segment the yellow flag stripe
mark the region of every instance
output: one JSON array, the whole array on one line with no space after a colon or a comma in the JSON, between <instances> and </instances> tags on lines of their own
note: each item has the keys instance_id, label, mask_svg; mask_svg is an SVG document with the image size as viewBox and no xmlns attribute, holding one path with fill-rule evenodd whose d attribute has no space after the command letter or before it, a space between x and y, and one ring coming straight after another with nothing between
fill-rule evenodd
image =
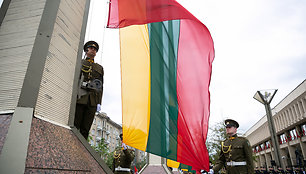
<instances>
[{"instance_id":1,"label":"yellow flag stripe","mask_svg":"<svg viewBox=\"0 0 306 174\"><path fill-rule=\"evenodd\" d=\"M134 147L145 152L148 137L150 118L150 51L148 30L147 25L135 25L119 29L120 39L121 61L121 74L122 82L121 86L122 94L122 104L123 142L130 146Z\"/></svg>"}]
</instances>

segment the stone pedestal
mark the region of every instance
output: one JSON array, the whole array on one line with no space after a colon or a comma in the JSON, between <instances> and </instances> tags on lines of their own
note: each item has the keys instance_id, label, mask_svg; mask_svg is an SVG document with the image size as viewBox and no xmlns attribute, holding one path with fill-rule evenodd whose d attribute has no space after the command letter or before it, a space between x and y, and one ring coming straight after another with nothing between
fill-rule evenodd
<instances>
[{"instance_id":1,"label":"stone pedestal","mask_svg":"<svg viewBox=\"0 0 306 174\"><path fill-rule=\"evenodd\" d=\"M147 157L147 161L148 161L146 166L138 173L143 174L172 174L172 173L168 167L167 167L166 163L166 159L155 155L153 154L148 153Z\"/></svg>"},{"instance_id":2,"label":"stone pedestal","mask_svg":"<svg viewBox=\"0 0 306 174\"><path fill-rule=\"evenodd\" d=\"M1 162L0 173L68 173L102 173L100 174L112 173L108 167L104 164L100 165L102 160L94 154L93 149L89 149L90 147L83 146L86 144L85 139L81 139L71 130L33 117L29 127L29 137L26 143L19 140L20 144L10 143L14 138L12 133L19 131L10 128L14 127L14 117L12 120L12 115L6 114L8 115L0 115L1 120L0 124L5 126L0 128L1 135L0 140L0 160ZM20 153L20 147L28 148L24 153ZM11 149L18 146L19 149ZM24 156L24 159L21 159L20 155ZM18 163L22 163L24 164L16 165ZM20 133L22 137L24 133ZM7 130L9 126L10 130Z\"/></svg>"}]
</instances>

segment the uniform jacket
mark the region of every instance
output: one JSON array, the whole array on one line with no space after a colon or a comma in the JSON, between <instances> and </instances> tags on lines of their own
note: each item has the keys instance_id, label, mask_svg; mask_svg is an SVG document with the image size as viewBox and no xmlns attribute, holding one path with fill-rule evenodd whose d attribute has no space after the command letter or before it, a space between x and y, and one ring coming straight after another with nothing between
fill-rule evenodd
<instances>
[{"instance_id":1,"label":"uniform jacket","mask_svg":"<svg viewBox=\"0 0 306 174\"><path fill-rule=\"evenodd\" d=\"M134 159L135 155L133 150L132 149L128 149L124 150L120 148L117 148L114 152L113 168L113 172L116 174L116 173L125 174L130 174L130 172L117 172L114 170L120 166L122 168L131 168L131 163Z\"/></svg>"},{"instance_id":2,"label":"uniform jacket","mask_svg":"<svg viewBox=\"0 0 306 174\"><path fill-rule=\"evenodd\" d=\"M213 169L216 174L221 168L225 166L227 174L253 174L254 172L254 168L252 154L252 150L249 142L246 138L242 137L237 137L237 135L234 135L234 136L224 141L222 144L220 155L218 160L217 160L215 165ZM246 165L240 166L228 166L227 163L232 161L239 162L246 162Z\"/></svg>"},{"instance_id":3,"label":"uniform jacket","mask_svg":"<svg viewBox=\"0 0 306 174\"><path fill-rule=\"evenodd\" d=\"M86 94L82 94L81 96L78 96L77 104L88 104L91 106L97 106L97 104L101 104L102 97L103 91L103 81L104 71L102 66L96 63L88 61L89 60L88 58L82 60L82 65L80 77L80 81L82 78L84 83L85 82L89 82L95 80L93 79L97 79L101 81L102 83L102 89L98 91L97 90L82 88L83 89L87 91Z\"/></svg>"}]
</instances>

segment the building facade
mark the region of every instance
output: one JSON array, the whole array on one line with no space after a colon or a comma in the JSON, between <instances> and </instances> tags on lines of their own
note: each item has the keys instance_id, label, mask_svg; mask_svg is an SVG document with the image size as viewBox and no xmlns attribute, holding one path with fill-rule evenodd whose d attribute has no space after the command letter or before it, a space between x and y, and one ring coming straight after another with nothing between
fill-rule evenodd
<instances>
[{"instance_id":1,"label":"building facade","mask_svg":"<svg viewBox=\"0 0 306 174\"><path fill-rule=\"evenodd\" d=\"M109 149L109 153L114 151L116 147L120 145L119 136L121 132L122 134L122 126L113 121L108 117L106 113L102 112L101 113L97 112L90 130L90 135L92 138L89 143L93 146L96 146L101 142L102 138L103 138ZM146 153L143 151L130 147L129 148L135 149L135 158L132 165L136 165L137 162L139 162L143 161L146 157Z\"/></svg>"},{"instance_id":2,"label":"building facade","mask_svg":"<svg viewBox=\"0 0 306 174\"><path fill-rule=\"evenodd\" d=\"M108 146L110 152L114 151L117 146L119 146L120 141L119 140L119 136L122 131L122 129L121 125L118 124L113 121L108 117L106 113L103 112L99 113L97 112L94 119L93 123L90 130L90 136L92 137L92 141L91 139L90 143L93 147L94 146L98 145L102 139L103 138L105 142Z\"/></svg>"},{"instance_id":3,"label":"building facade","mask_svg":"<svg viewBox=\"0 0 306 174\"><path fill-rule=\"evenodd\" d=\"M276 132L280 146L280 161L284 166L288 166L292 167L297 166L306 166L306 80L305 80L290 93L279 103L272 109L272 118L274 122ZM274 154L274 148L272 147L271 138L268 125L267 116L265 115L254 125L244 134L250 142L254 153L257 158L255 164L256 167L265 166L272 166L275 159Z\"/></svg>"}]
</instances>

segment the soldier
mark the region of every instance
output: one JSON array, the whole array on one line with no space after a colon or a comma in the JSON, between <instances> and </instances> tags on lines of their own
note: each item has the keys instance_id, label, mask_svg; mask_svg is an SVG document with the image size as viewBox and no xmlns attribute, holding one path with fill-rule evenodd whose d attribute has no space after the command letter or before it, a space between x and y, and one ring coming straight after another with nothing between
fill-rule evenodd
<instances>
[{"instance_id":1,"label":"soldier","mask_svg":"<svg viewBox=\"0 0 306 174\"><path fill-rule=\"evenodd\" d=\"M291 167L287 166L286 169L285 173L288 174L293 174L293 169L292 171Z\"/></svg>"},{"instance_id":2,"label":"soldier","mask_svg":"<svg viewBox=\"0 0 306 174\"><path fill-rule=\"evenodd\" d=\"M262 174L259 168L257 167L255 167L255 174Z\"/></svg>"},{"instance_id":3,"label":"soldier","mask_svg":"<svg viewBox=\"0 0 306 174\"><path fill-rule=\"evenodd\" d=\"M115 149L113 158L114 156L112 171L113 169L114 174L131 174L131 164L134 159L135 155L133 150L132 149L128 149L126 145L122 142L123 138L123 136L124 135L120 134L120 139L122 143L122 147L116 148L116 151Z\"/></svg>"},{"instance_id":4,"label":"soldier","mask_svg":"<svg viewBox=\"0 0 306 174\"><path fill-rule=\"evenodd\" d=\"M262 166L261 169L262 174L268 174L268 172L265 166Z\"/></svg>"},{"instance_id":5,"label":"soldier","mask_svg":"<svg viewBox=\"0 0 306 174\"><path fill-rule=\"evenodd\" d=\"M217 173L221 168L225 166L225 167L227 174L253 174L254 172L254 168L252 156L252 150L249 142L246 138L237 136L237 129L239 125L236 121L231 119L227 119L226 121L225 119L226 132L228 136L228 139L221 143L221 150L219 158L216 162L215 166L213 168L213 172L209 172L212 173Z\"/></svg>"},{"instance_id":6,"label":"soldier","mask_svg":"<svg viewBox=\"0 0 306 174\"><path fill-rule=\"evenodd\" d=\"M303 174L303 173L299 167L295 167L294 169L294 173L297 174Z\"/></svg>"},{"instance_id":7,"label":"soldier","mask_svg":"<svg viewBox=\"0 0 306 174\"><path fill-rule=\"evenodd\" d=\"M86 54L86 58L82 60L81 72L79 79L79 86L77 100L75 117L74 124L76 128L80 130L80 132L86 140L88 137L89 131L93 121L95 113L97 109L97 105L101 103L103 91L103 81L104 71L102 66L94 62L94 59L99 49L99 45L94 41L88 41L83 48Z\"/></svg>"},{"instance_id":8,"label":"soldier","mask_svg":"<svg viewBox=\"0 0 306 174\"><path fill-rule=\"evenodd\" d=\"M269 174L277 174L277 172L275 171L273 166L269 166Z\"/></svg>"},{"instance_id":9,"label":"soldier","mask_svg":"<svg viewBox=\"0 0 306 174\"><path fill-rule=\"evenodd\" d=\"M281 174L285 174L285 172L282 167L278 167L278 173Z\"/></svg>"}]
</instances>

